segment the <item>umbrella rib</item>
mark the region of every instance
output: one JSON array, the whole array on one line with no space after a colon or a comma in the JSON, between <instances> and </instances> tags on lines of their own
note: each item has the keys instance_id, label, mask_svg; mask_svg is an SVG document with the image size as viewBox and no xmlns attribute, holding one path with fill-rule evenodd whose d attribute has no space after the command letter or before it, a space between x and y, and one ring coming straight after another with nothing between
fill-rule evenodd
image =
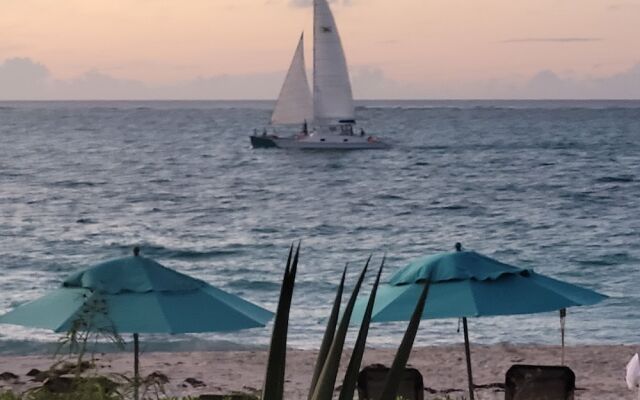
<instances>
[{"instance_id":1,"label":"umbrella rib","mask_svg":"<svg viewBox=\"0 0 640 400\"><path fill-rule=\"evenodd\" d=\"M388 307L393 306L394 301L399 297L406 294L406 292L412 288L412 285L399 285L396 287L405 287L405 289L402 294L394 298L389 299L384 305L380 304L378 298L376 298L376 302L374 304L374 316L383 313ZM395 285L389 285L393 287Z\"/></svg>"},{"instance_id":2,"label":"umbrella rib","mask_svg":"<svg viewBox=\"0 0 640 400\"><path fill-rule=\"evenodd\" d=\"M164 292L159 292L153 291L154 295L154 299L157 304L160 311L167 327L167 333L174 335L175 333L169 319L167 314L164 309L162 305L161 297L160 297L156 294L161 293L166 293ZM165 292L168 293L172 293L170 292Z\"/></svg>"},{"instance_id":3,"label":"umbrella rib","mask_svg":"<svg viewBox=\"0 0 640 400\"><path fill-rule=\"evenodd\" d=\"M473 315L469 315L469 317L479 317L480 313L478 309L478 305L476 301L474 286L473 284L474 280L468 280L469 290L471 295L474 312ZM463 316L462 316L460 317L465 317Z\"/></svg>"},{"instance_id":4,"label":"umbrella rib","mask_svg":"<svg viewBox=\"0 0 640 400\"><path fill-rule=\"evenodd\" d=\"M87 297L80 305L70 316L61 323L58 327L54 329L54 332L59 332L71 330L73 322L78 320L77 316L79 312L82 312L82 309L86 306L87 302L91 300L95 295L95 293L89 289L84 288L83 296L86 293Z\"/></svg>"},{"instance_id":5,"label":"umbrella rib","mask_svg":"<svg viewBox=\"0 0 640 400\"><path fill-rule=\"evenodd\" d=\"M260 321L257 317L252 316L248 313L243 310L238 306L227 300L226 297L233 297L235 296L211 285L208 285L207 289L213 289L218 291L223 295L214 297L222 303L233 309L243 316L249 320L256 322L264 326L264 323ZM249 305L257 307L252 303L237 296L236 299L245 303Z\"/></svg>"}]
</instances>

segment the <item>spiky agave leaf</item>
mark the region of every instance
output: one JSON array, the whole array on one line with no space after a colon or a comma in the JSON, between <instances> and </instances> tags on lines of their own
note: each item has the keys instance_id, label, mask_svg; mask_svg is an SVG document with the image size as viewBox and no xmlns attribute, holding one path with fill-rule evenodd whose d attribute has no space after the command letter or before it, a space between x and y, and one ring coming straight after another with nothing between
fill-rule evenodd
<instances>
[{"instance_id":1,"label":"spiky agave leaf","mask_svg":"<svg viewBox=\"0 0 640 400\"><path fill-rule=\"evenodd\" d=\"M284 381L286 358L286 347L288 327L289 315L299 256L300 244L299 242L292 262L293 244L291 245L283 278L279 300L274 323L269 351L267 366L264 385L261 397L262 400L282 400L284 391Z\"/></svg>"},{"instance_id":2,"label":"spiky agave leaf","mask_svg":"<svg viewBox=\"0 0 640 400\"><path fill-rule=\"evenodd\" d=\"M395 400L400 383L401 375L405 368L410 355L416 334L419 327L430 285L430 279L424 282L424 287L402 341L386 378L383 390L379 400Z\"/></svg>"},{"instance_id":3,"label":"spiky agave leaf","mask_svg":"<svg viewBox=\"0 0 640 400\"><path fill-rule=\"evenodd\" d=\"M383 258L373 285L361 324L359 332L344 379L339 398L339 400L352 400L355 392L360 367L365 349L365 346L374 305L381 274L383 269L386 257Z\"/></svg>"},{"instance_id":4,"label":"spiky agave leaf","mask_svg":"<svg viewBox=\"0 0 640 400\"><path fill-rule=\"evenodd\" d=\"M348 263L344 268L339 286L338 287L330 316L328 321L315 365L314 371L311 382L308 398L312 396L319 376L321 372L334 337L338 319L343 291L346 273L348 267Z\"/></svg>"},{"instance_id":5,"label":"spiky agave leaf","mask_svg":"<svg viewBox=\"0 0 640 400\"><path fill-rule=\"evenodd\" d=\"M338 371L341 356L352 313L358 293L367 271L370 259L368 259L366 264L362 271L345 308L344 312L327 357L310 400L331 400Z\"/></svg>"}]
</instances>

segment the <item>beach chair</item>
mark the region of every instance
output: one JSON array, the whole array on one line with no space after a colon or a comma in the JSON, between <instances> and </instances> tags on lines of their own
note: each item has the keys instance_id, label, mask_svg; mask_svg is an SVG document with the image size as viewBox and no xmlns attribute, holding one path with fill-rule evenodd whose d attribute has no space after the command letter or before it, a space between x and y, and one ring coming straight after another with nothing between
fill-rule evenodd
<instances>
[{"instance_id":1,"label":"beach chair","mask_svg":"<svg viewBox=\"0 0 640 400\"><path fill-rule=\"evenodd\" d=\"M358 397L361 400L378 400L384 388L385 380L390 368L380 364L373 364L362 369L359 374L357 383ZM397 396L407 400L424 400L424 386L422 376L419 371L413 368L405 368L398 391Z\"/></svg>"},{"instance_id":2,"label":"beach chair","mask_svg":"<svg viewBox=\"0 0 640 400\"><path fill-rule=\"evenodd\" d=\"M573 400L575 388L575 375L571 369L565 366L516 365L512 365L506 373L505 382L505 400Z\"/></svg>"}]
</instances>

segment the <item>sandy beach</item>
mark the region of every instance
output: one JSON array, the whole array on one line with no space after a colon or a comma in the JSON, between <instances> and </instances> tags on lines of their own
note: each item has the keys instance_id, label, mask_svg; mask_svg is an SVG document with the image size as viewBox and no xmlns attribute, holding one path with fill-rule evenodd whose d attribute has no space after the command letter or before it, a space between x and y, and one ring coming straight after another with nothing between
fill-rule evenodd
<instances>
[{"instance_id":1,"label":"sandy beach","mask_svg":"<svg viewBox=\"0 0 640 400\"><path fill-rule=\"evenodd\" d=\"M141 356L142 376L158 371L168 376L169 381L165 388L168 394L179 395L221 394L235 391L254 392L261 388L264 377L266 351L216 351L212 352L173 353L146 353ZM625 387L624 376L625 365L639 346L628 345L586 345L566 348L566 363L576 373L576 399L589 400L636 398L636 394ZM415 348L409 363L422 373L426 387L425 400L447 394L452 399L464 398L467 385L463 345L449 346ZM514 363L557 365L560 361L560 348L556 346L522 346L506 344L488 346L474 345L472 349L475 384L482 385L504 382L504 373ZM286 398L292 400L305 399L317 351L289 349L286 382L285 388ZM8 379L0 382L3 389L24 390L35 385L26 373L33 368L45 369L52 364L52 358L45 356L2 356L0 360L3 372L10 372L17 375L18 379ZM130 353L110 353L98 355L98 369L103 373L131 373L133 361ZM394 349L367 349L362 366L374 363L390 364L395 353ZM501 399L505 396L500 389L478 389L476 399Z\"/></svg>"}]
</instances>

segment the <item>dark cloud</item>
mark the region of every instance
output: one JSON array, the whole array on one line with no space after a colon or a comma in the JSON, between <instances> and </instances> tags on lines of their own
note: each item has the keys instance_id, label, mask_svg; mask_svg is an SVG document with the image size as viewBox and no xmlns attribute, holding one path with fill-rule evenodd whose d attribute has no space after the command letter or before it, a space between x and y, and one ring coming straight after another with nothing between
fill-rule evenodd
<instances>
[{"instance_id":1,"label":"dark cloud","mask_svg":"<svg viewBox=\"0 0 640 400\"><path fill-rule=\"evenodd\" d=\"M511 39L503 40L502 43L570 43L591 42L602 41L602 38L582 37L558 37L554 38L523 38Z\"/></svg>"}]
</instances>

